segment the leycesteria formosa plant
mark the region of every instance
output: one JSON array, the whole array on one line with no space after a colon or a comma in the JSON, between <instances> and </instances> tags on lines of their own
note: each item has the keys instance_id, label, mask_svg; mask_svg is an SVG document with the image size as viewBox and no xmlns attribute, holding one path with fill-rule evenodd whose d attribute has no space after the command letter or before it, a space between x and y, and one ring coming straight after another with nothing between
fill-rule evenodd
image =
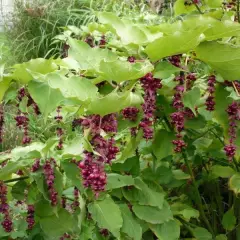
<instances>
[{"instance_id":1,"label":"leycesteria formosa plant","mask_svg":"<svg viewBox=\"0 0 240 240\"><path fill-rule=\"evenodd\" d=\"M239 87L240 71L239 22L239 1L193 1L177 0L173 8L175 16L169 19L159 17L159 25L152 24L148 21L127 20L108 12L97 13L96 22L82 28L69 27L63 34L63 59L35 59L4 70L0 82L0 143L2 151L0 155L0 239L30 239L115 240L173 240L182 239L211 240L240 239L239 195L240 191L240 96ZM21 135L22 145L8 149L3 148L8 133L16 130L7 128L7 121L11 121ZM18 108L9 118L5 111L11 107Z\"/></svg>"}]
</instances>

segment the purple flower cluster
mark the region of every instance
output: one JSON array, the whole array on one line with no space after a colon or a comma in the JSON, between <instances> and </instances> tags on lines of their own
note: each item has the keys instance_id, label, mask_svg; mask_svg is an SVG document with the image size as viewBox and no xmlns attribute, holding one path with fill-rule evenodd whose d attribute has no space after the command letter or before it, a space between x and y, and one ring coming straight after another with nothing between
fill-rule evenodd
<instances>
[{"instance_id":1,"label":"purple flower cluster","mask_svg":"<svg viewBox=\"0 0 240 240\"><path fill-rule=\"evenodd\" d=\"M171 121L171 122L175 127L178 133L181 133L179 132L183 131L184 127L184 112L180 111L179 112L175 112L170 115Z\"/></svg>"},{"instance_id":2,"label":"purple flower cluster","mask_svg":"<svg viewBox=\"0 0 240 240\"><path fill-rule=\"evenodd\" d=\"M28 144L31 142L31 139L28 134L28 128L29 118L28 118L26 113L22 115L21 113L15 117L16 125L19 129L23 129L24 137L23 135L22 143L23 145Z\"/></svg>"},{"instance_id":3,"label":"purple flower cluster","mask_svg":"<svg viewBox=\"0 0 240 240\"><path fill-rule=\"evenodd\" d=\"M16 174L20 176L24 176L24 174L23 170L19 169L20 170L17 170Z\"/></svg>"},{"instance_id":4,"label":"purple flower cluster","mask_svg":"<svg viewBox=\"0 0 240 240\"><path fill-rule=\"evenodd\" d=\"M162 88L161 80L159 79L154 78L152 73L147 73L144 77L140 79L142 87L143 87L144 91L144 102L142 106L144 114L144 116L139 125L143 130L144 136L144 138L148 140L153 138L153 131L152 126L155 119L154 118L154 114L156 110L156 100L157 90L161 88Z\"/></svg>"},{"instance_id":5,"label":"purple flower cluster","mask_svg":"<svg viewBox=\"0 0 240 240\"><path fill-rule=\"evenodd\" d=\"M173 97L173 100L172 105L177 111L173 113L170 116L172 125L173 124L174 125L177 132L177 139L172 141L173 145L175 145L174 151L177 153L182 152L183 149L187 146L183 139L183 137L181 133L184 129L185 116L187 116L192 117L192 113L194 115L190 109L184 108L184 105L182 101L182 98L184 90L184 81L185 79L183 74L179 74L181 75L177 77L174 80L179 82L177 86L175 88L175 93Z\"/></svg>"},{"instance_id":6,"label":"purple flower cluster","mask_svg":"<svg viewBox=\"0 0 240 240\"><path fill-rule=\"evenodd\" d=\"M70 239L71 237L69 234L65 233L61 238L60 236L60 240Z\"/></svg>"},{"instance_id":7,"label":"purple flower cluster","mask_svg":"<svg viewBox=\"0 0 240 240\"><path fill-rule=\"evenodd\" d=\"M64 197L62 197L61 202L62 208L66 208L67 204L66 206L66 198Z\"/></svg>"},{"instance_id":8,"label":"purple flower cluster","mask_svg":"<svg viewBox=\"0 0 240 240\"><path fill-rule=\"evenodd\" d=\"M98 157L98 159L99 161L110 164L112 160L116 158L116 155L119 151L119 149L116 145L115 147L115 142L114 138L111 138L107 140L103 138L100 134L96 134L92 139L91 142L94 147L94 150L100 154L102 156Z\"/></svg>"},{"instance_id":9,"label":"purple flower cluster","mask_svg":"<svg viewBox=\"0 0 240 240\"><path fill-rule=\"evenodd\" d=\"M33 106L32 107L36 115L39 115L41 113L38 106L34 101L30 95L25 88L20 88L18 92L18 96L17 96L19 103L17 105L18 108L20 103L26 95L27 99L28 97L27 107Z\"/></svg>"},{"instance_id":10,"label":"purple flower cluster","mask_svg":"<svg viewBox=\"0 0 240 240\"><path fill-rule=\"evenodd\" d=\"M62 137L64 133L62 128L61 127L57 127L56 131L57 137L58 135L59 141L57 147L58 150L62 150L63 148L63 137ZM62 122L63 118L60 113L61 112L61 108L63 107L59 106L58 105L56 112L57 110L57 117L56 115L54 119L57 121L58 125L59 124Z\"/></svg>"},{"instance_id":11,"label":"purple flower cluster","mask_svg":"<svg viewBox=\"0 0 240 240\"><path fill-rule=\"evenodd\" d=\"M127 60L129 61L127 62L134 63L135 63L136 58L133 56L129 56Z\"/></svg>"},{"instance_id":12,"label":"purple flower cluster","mask_svg":"<svg viewBox=\"0 0 240 240\"><path fill-rule=\"evenodd\" d=\"M229 129L228 133L230 138L229 143L229 145L226 145L224 148L225 153L229 160L229 161L233 161L232 160L235 155L237 148L234 143L236 139L237 135L237 121L239 121L240 119L240 104L236 103L238 102L234 102L230 105L229 105L226 111L227 111L229 118Z\"/></svg>"},{"instance_id":13,"label":"purple flower cluster","mask_svg":"<svg viewBox=\"0 0 240 240\"><path fill-rule=\"evenodd\" d=\"M89 46L93 48L94 46L94 41L93 37L89 35L89 36L86 37L85 41Z\"/></svg>"},{"instance_id":14,"label":"purple flower cluster","mask_svg":"<svg viewBox=\"0 0 240 240\"><path fill-rule=\"evenodd\" d=\"M182 136L181 137L180 136L179 134L180 139L179 137L179 139L175 140L172 141L172 142L175 146L174 150L177 154L178 153L182 152L183 148L185 148L187 146L184 140L182 138L181 140Z\"/></svg>"},{"instance_id":15,"label":"purple flower cluster","mask_svg":"<svg viewBox=\"0 0 240 240\"><path fill-rule=\"evenodd\" d=\"M109 236L109 231L106 229L102 229L101 228L100 233L103 237L105 237Z\"/></svg>"},{"instance_id":16,"label":"purple flower cluster","mask_svg":"<svg viewBox=\"0 0 240 240\"><path fill-rule=\"evenodd\" d=\"M31 171L33 172L37 172L35 171L39 170L40 166L40 159L36 159L33 165L32 166Z\"/></svg>"},{"instance_id":17,"label":"purple flower cluster","mask_svg":"<svg viewBox=\"0 0 240 240\"><path fill-rule=\"evenodd\" d=\"M34 206L35 205L28 205L27 208L27 216L26 220L28 224L28 228L30 231L33 227L35 223L34 216L35 211Z\"/></svg>"},{"instance_id":18,"label":"purple flower cluster","mask_svg":"<svg viewBox=\"0 0 240 240\"><path fill-rule=\"evenodd\" d=\"M0 105L0 143L2 143L3 139L3 133L4 119L4 113L2 105Z\"/></svg>"},{"instance_id":19,"label":"purple flower cluster","mask_svg":"<svg viewBox=\"0 0 240 240\"><path fill-rule=\"evenodd\" d=\"M104 47L106 44L106 39L105 35L102 35L99 43L100 47Z\"/></svg>"},{"instance_id":20,"label":"purple flower cluster","mask_svg":"<svg viewBox=\"0 0 240 240\"><path fill-rule=\"evenodd\" d=\"M79 202L79 191L77 187L74 187L74 200L71 206L74 211L77 207L79 207L80 203Z\"/></svg>"},{"instance_id":21,"label":"purple flower cluster","mask_svg":"<svg viewBox=\"0 0 240 240\"><path fill-rule=\"evenodd\" d=\"M196 79L197 79L195 74L193 73L189 73L186 77L186 86L187 90L190 90L192 87L194 81L196 81Z\"/></svg>"},{"instance_id":22,"label":"purple flower cluster","mask_svg":"<svg viewBox=\"0 0 240 240\"><path fill-rule=\"evenodd\" d=\"M83 184L85 188L90 188L94 191L96 196L98 196L99 192L104 191L107 180L106 174L104 170L104 163L99 161L94 160L94 154L86 151L85 152L84 160L80 162L78 166L81 170L82 176L84 181Z\"/></svg>"},{"instance_id":23,"label":"purple flower cluster","mask_svg":"<svg viewBox=\"0 0 240 240\"><path fill-rule=\"evenodd\" d=\"M62 56L63 58L67 58L68 56L68 51L70 47L67 43L64 43L63 48L63 52Z\"/></svg>"},{"instance_id":24,"label":"purple flower cluster","mask_svg":"<svg viewBox=\"0 0 240 240\"><path fill-rule=\"evenodd\" d=\"M116 114L112 113L114 114L109 114L102 117L99 115L91 115L87 117L80 119L74 119L73 124L73 128L78 127L76 126L81 126L86 129L91 129L92 136L101 132L101 129L108 133L116 133L117 131L117 121Z\"/></svg>"},{"instance_id":25,"label":"purple flower cluster","mask_svg":"<svg viewBox=\"0 0 240 240\"><path fill-rule=\"evenodd\" d=\"M168 59L171 63L172 64L177 67L181 67L181 55L175 55L168 58Z\"/></svg>"},{"instance_id":26,"label":"purple flower cluster","mask_svg":"<svg viewBox=\"0 0 240 240\"><path fill-rule=\"evenodd\" d=\"M123 117L128 120L132 121L136 121L137 120L138 112L139 114L139 109L135 107L128 107L124 109L123 108L122 113Z\"/></svg>"},{"instance_id":27,"label":"purple flower cluster","mask_svg":"<svg viewBox=\"0 0 240 240\"><path fill-rule=\"evenodd\" d=\"M3 181L0 181L0 214L1 212L4 216L4 219L1 224L5 231L6 232L11 232L13 229L13 224L9 214L9 206L7 202L7 187Z\"/></svg>"},{"instance_id":28,"label":"purple flower cluster","mask_svg":"<svg viewBox=\"0 0 240 240\"><path fill-rule=\"evenodd\" d=\"M79 163L79 167L84 181L84 185L86 188L90 188L94 191L96 196L98 196L99 192L105 190L106 180L106 174L104 170L104 164L110 164L112 160L116 158L116 154L119 152L119 148L116 146L115 141L113 137L106 139L100 134L102 130L110 134L115 134L117 131L117 123L116 114L109 114L103 117L96 115L91 115L82 119L75 120L75 126L79 124L82 128L90 130L91 142L94 150L100 154L96 155L85 150L85 155L84 160Z\"/></svg>"},{"instance_id":29,"label":"purple flower cluster","mask_svg":"<svg viewBox=\"0 0 240 240\"><path fill-rule=\"evenodd\" d=\"M46 160L45 164L43 166L44 173L45 179L51 202L52 207L53 206L56 206L58 201L57 202L57 198L58 194L54 188L55 177L54 172L55 161L51 159L50 160Z\"/></svg>"},{"instance_id":30,"label":"purple flower cluster","mask_svg":"<svg viewBox=\"0 0 240 240\"><path fill-rule=\"evenodd\" d=\"M208 88L209 96L207 97L205 105L206 105L206 110L210 111L214 111L215 107L214 95L215 89L216 77L214 75L210 75L212 76L209 76L208 81Z\"/></svg>"}]
</instances>

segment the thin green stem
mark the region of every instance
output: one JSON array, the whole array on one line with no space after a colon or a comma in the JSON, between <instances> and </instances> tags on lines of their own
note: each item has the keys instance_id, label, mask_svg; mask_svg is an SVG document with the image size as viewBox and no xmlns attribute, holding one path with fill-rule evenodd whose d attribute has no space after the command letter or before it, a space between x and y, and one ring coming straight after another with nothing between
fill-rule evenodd
<instances>
[{"instance_id":1,"label":"thin green stem","mask_svg":"<svg viewBox=\"0 0 240 240\"><path fill-rule=\"evenodd\" d=\"M204 14L203 13L197 3L194 2L194 0L192 0L193 3L200 14Z\"/></svg>"},{"instance_id":2,"label":"thin green stem","mask_svg":"<svg viewBox=\"0 0 240 240\"><path fill-rule=\"evenodd\" d=\"M29 178L28 176L24 176L26 177L12 178L14 179L5 180L4 183L9 183L18 181L25 180Z\"/></svg>"},{"instance_id":3,"label":"thin green stem","mask_svg":"<svg viewBox=\"0 0 240 240\"><path fill-rule=\"evenodd\" d=\"M76 201L74 199L67 197L63 195L62 198L66 199L70 201Z\"/></svg>"},{"instance_id":4,"label":"thin green stem","mask_svg":"<svg viewBox=\"0 0 240 240\"><path fill-rule=\"evenodd\" d=\"M157 160L156 156L152 153L153 159L153 164L152 168L154 173L156 172L156 164Z\"/></svg>"},{"instance_id":5,"label":"thin green stem","mask_svg":"<svg viewBox=\"0 0 240 240\"><path fill-rule=\"evenodd\" d=\"M199 226L195 226L195 225L190 223L190 222L185 221L184 219L179 216L174 217L179 220L186 229L190 233L192 237L194 237L194 233L192 227L195 228Z\"/></svg>"},{"instance_id":6,"label":"thin green stem","mask_svg":"<svg viewBox=\"0 0 240 240\"><path fill-rule=\"evenodd\" d=\"M173 127L165 115L163 118L168 127L170 131L173 131L174 130Z\"/></svg>"},{"instance_id":7,"label":"thin green stem","mask_svg":"<svg viewBox=\"0 0 240 240\"><path fill-rule=\"evenodd\" d=\"M204 210L200 193L199 193L197 184L191 167L189 163L188 158L185 152L182 153L182 154L186 165L188 169L188 171L192 179L193 185L195 191L196 197L196 203L198 206L199 211L202 219L204 223L213 236L215 236L214 232L211 225L208 220L208 219L205 214Z\"/></svg>"},{"instance_id":8,"label":"thin green stem","mask_svg":"<svg viewBox=\"0 0 240 240\"><path fill-rule=\"evenodd\" d=\"M220 189L219 184L220 183L216 182L216 194L215 196L219 211L220 218L222 219L222 217L224 213L222 201L221 193Z\"/></svg>"}]
</instances>

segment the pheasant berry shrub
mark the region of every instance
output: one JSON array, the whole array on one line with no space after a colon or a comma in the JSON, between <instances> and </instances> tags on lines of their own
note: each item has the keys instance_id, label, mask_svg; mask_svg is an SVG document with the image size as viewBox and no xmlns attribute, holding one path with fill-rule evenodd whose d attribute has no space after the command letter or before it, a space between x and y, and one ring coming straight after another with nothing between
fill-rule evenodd
<instances>
[{"instance_id":1,"label":"pheasant berry shrub","mask_svg":"<svg viewBox=\"0 0 240 240\"><path fill-rule=\"evenodd\" d=\"M159 20L158 25L138 19L131 21L107 12L97 12L97 22L84 28L70 27L62 34L64 56L60 59L36 59L2 70L0 87L0 239L47 240L69 239L76 240L149 240L153 239L170 240L184 239L209 240L239 239L240 147L240 96L239 87L240 71L238 66L240 61L239 33L240 27L232 2L227 4L233 6L231 10L219 1L176 1L171 21L166 17L156 16ZM18 132L21 142L17 147L3 148L10 130ZM11 107L18 108L10 117L4 110ZM8 129L9 120L13 122L13 129Z\"/></svg>"}]
</instances>

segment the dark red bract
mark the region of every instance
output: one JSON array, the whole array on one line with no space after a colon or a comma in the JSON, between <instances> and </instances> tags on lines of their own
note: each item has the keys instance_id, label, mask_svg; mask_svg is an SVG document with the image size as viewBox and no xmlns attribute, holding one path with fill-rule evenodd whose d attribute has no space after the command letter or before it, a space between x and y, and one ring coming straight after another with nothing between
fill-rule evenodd
<instances>
[{"instance_id":1,"label":"dark red bract","mask_svg":"<svg viewBox=\"0 0 240 240\"><path fill-rule=\"evenodd\" d=\"M155 119L154 114L156 110L156 100L157 90L161 88L162 88L161 80L159 79L154 78L152 73L148 73L142 78L140 80L142 87L144 90L144 103L142 104L142 108L144 113L144 117L141 121L139 125L143 130L144 136L144 138L148 140L153 138L153 131L152 126Z\"/></svg>"},{"instance_id":2,"label":"dark red bract","mask_svg":"<svg viewBox=\"0 0 240 240\"><path fill-rule=\"evenodd\" d=\"M48 191L52 206L56 206L58 202L57 198L58 194L54 188L55 176L54 172L54 168L53 166L55 165L54 161L50 160L46 160L45 164L43 166L44 173L45 179L47 186Z\"/></svg>"}]
</instances>

